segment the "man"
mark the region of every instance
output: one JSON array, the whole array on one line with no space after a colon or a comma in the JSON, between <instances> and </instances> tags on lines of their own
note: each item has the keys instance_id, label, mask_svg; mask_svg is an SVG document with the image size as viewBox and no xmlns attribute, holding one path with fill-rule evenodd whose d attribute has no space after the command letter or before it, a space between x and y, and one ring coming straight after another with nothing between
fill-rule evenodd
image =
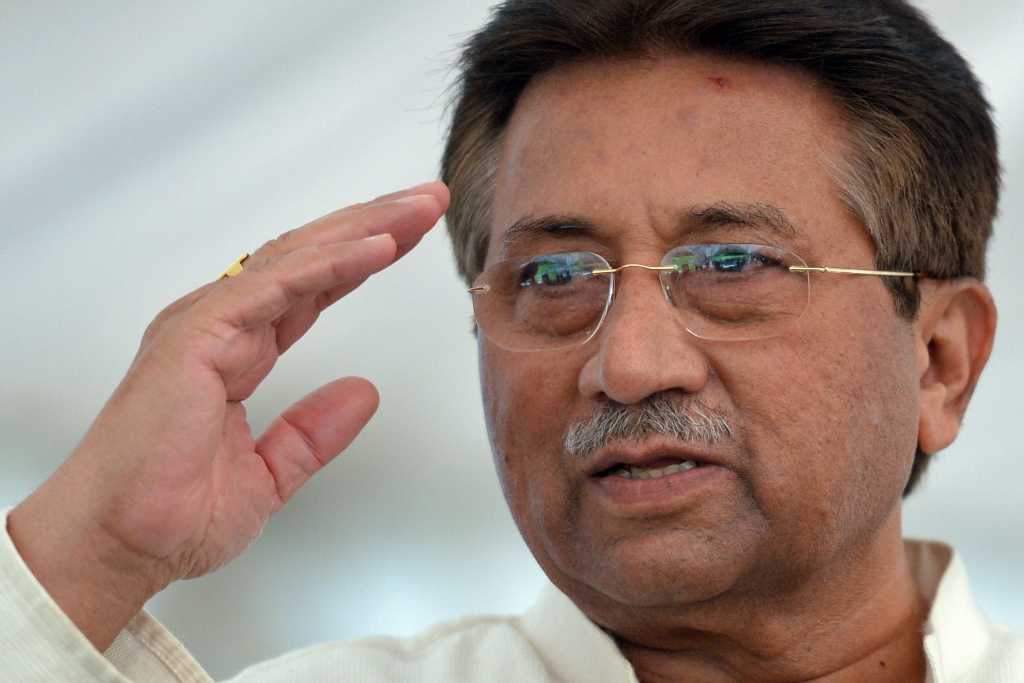
<instances>
[{"instance_id":1,"label":"man","mask_svg":"<svg viewBox=\"0 0 1024 683\"><path fill-rule=\"evenodd\" d=\"M410 249L446 209L459 263L474 298L486 414L498 473L518 528L555 587L523 618L474 618L439 627L418 638L323 646L245 671L238 680L1007 681L1024 679L1024 638L989 624L972 603L962 565L948 547L902 541L899 507L935 452L951 444L993 343L995 307L981 277L999 187L994 132L978 85L961 59L913 10L899 2L615 0L588 2L521 0L503 4L468 46L443 169L447 186L431 183L332 214L266 245L219 280L170 305L153 323L127 376L67 463L9 516L2 552L5 665L15 680L206 680L187 654L140 607L171 581L210 572L234 558L304 482L348 444L377 407L373 386L355 377L330 383L299 402L253 440L241 404L326 307Z\"/></svg>"}]
</instances>

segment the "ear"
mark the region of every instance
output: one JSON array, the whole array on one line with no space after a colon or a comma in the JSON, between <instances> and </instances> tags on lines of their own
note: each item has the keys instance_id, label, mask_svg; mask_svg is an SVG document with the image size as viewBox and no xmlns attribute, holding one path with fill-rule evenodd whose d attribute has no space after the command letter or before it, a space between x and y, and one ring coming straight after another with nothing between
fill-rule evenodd
<instances>
[{"instance_id":1,"label":"ear","mask_svg":"<svg viewBox=\"0 0 1024 683\"><path fill-rule=\"evenodd\" d=\"M997 312L991 293L983 283L971 277L952 280L924 280L921 284L922 304L915 326L920 394L919 446L927 453L934 453L948 447L957 437L963 417L980 375L991 353L997 321Z\"/></svg>"}]
</instances>

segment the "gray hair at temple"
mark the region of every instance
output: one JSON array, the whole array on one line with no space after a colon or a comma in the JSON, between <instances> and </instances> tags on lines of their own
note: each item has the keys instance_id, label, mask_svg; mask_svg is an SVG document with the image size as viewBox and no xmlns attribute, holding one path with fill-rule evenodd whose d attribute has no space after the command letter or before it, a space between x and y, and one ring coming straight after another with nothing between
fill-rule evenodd
<instances>
[{"instance_id":1,"label":"gray hair at temple","mask_svg":"<svg viewBox=\"0 0 1024 683\"><path fill-rule=\"evenodd\" d=\"M707 54L790 67L812 75L829 91L847 115L850 132L849 158L833 160L841 197L876 242L878 269L924 273L937 278L984 277L986 248L997 208L1000 180L995 129L989 105L967 63L918 10L901 0L508 0L493 9L490 21L467 41L459 62L451 113L451 127L442 162L442 178L453 192L447 222L460 274L469 283L482 271L489 239L491 195L500 139L519 97L532 79L564 63L593 60L650 58L662 54ZM919 305L917 286L909 278L886 278L898 314L913 320ZM904 494L911 491L926 468L930 456L919 449Z\"/></svg>"}]
</instances>

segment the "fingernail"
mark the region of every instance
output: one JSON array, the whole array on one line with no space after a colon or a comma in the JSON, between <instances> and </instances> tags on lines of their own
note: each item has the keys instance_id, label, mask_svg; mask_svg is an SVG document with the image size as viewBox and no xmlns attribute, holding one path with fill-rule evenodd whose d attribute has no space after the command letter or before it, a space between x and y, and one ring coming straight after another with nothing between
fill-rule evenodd
<instances>
[{"instance_id":1,"label":"fingernail","mask_svg":"<svg viewBox=\"0 0 1024 683\"><path fill-rule=\"evenodd\" d=\"M386 238L392 238L393 240L391 233L380 233L382 234L373 235L365 238L361 241L367 241L378 240Z\"/></svg>"},{"instance_id":2,"label":"fingernail","mask_svg":"<svg viewBox=\"0 0 1024 683\"><path fill-rule=\"evenodd\" d=\"M396 203L406 203L415 201L420 200L426 198L434 199L436 202L436 198L432 195L428 194L421 194L407 197L396 200Z\"/></svg>"}]
</instances>

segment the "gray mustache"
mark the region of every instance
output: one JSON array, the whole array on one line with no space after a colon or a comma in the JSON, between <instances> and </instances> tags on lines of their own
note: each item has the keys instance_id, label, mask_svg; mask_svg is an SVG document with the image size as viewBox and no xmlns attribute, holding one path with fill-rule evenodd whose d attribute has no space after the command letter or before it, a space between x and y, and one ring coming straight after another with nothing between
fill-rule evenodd
<instances>
[{"instance_id":1,"label":"gray mustache","mask_svg":"<svg viewBox=\"0 0 1024 683\"><path fill-rule=\"evenodd\" d=\"M616 440L639 441L654 435L665 435L681 441L713 444L732 435L733 431L724 413L693 398L679 398L655 394L636 404L626 404L610 401L591 417L572 425L564 437L564 449L568 455L581 458Z\"/></svg>"}]
</instances>

